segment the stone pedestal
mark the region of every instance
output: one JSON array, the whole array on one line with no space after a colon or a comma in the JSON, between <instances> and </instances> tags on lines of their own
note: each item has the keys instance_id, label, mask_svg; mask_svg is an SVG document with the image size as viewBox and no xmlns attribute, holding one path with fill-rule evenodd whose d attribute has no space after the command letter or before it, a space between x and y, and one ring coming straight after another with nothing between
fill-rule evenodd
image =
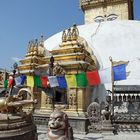
<instances>
[{"instance_id":1,"label":"stone pedestal","mask_svg":"<svg viewBox=\"0 0 140 140\"><path fill-rule=\"evenodd\" d=\"M102 124L102 134L105 135L115 135L113 134L114 128L111 123L111 120L104 120Z\"/></svg>"},{"instance_id":2,"label":"stone pedestal","mask_svg":"<svg viewBox=\"0 0 140 140\"><path fill-rule=\"evenodd\" d=\"M4 114L0 113L0 140L26 140L24 139L31 140L38 140L37 136L36 127L31 116L25 116L24 118L20 116L16 115L8 114L8 118L7 119L7 114Z\"/></svg>"}]
</instances>

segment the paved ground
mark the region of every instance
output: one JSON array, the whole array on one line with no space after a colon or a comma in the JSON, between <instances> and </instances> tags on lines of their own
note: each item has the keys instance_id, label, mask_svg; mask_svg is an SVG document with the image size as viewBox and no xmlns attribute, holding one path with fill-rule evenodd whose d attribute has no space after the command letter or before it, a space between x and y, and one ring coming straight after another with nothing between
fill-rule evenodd
<instances>
[{"instance_id":1,"label":"paved ground","mask_svg":"<svg viewBox=\"0 0 140 140\"><path fill-rule=\"evenodd\" d=\"M93 133L88 133L87 135L79 134L74 134L74 140L140 140L140 133L120 133L117 135L100 134ZM47 136L45 132L38 132L38 137L39 139L37 140L47 140Z\"/></svg>"}]
</instances>

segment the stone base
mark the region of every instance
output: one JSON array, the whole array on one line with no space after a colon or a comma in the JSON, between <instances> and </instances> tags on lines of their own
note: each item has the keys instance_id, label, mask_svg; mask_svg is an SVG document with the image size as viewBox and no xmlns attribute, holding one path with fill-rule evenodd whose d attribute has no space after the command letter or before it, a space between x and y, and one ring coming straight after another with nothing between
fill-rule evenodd
<instances>
[{"instance_id":1,"label":"stone base","mask_svg":"<svg viewBox=\"0 0 140 140\"><path fill-rule=\"evenodd\" d=\"M103 120L102 127L102 134L105 135L115 135L113 134L114 128L112 125L110 120L105 120L104 122Z\"/></svg>"},{"instance_id":2,"label":"stone base","mask_svg":"<svg viewBox=\"0 0 140 140\"><path fill-rule=\"evenodd\" d=\"M18 115L14 114L15 115L9 114L8 113L8 117L7 119L7 114L4 114L0 113L0 140L26 140L24 139L33 140L38 140L37 134L36 127L33 121L32 116L28 116L28 115L24 117L22 117Z\"/></svg>"}]
</instances>

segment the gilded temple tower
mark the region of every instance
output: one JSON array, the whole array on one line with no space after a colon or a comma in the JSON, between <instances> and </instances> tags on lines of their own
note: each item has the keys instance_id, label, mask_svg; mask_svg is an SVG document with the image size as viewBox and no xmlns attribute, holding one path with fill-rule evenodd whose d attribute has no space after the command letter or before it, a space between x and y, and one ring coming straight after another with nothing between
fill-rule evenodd
<instances>
[{"instance_id":1,"label":"gilded temple tower","mask_svg":"<svg viewBox=\"0 0 140 140\"><path fill-rule=\"evenodd\" d=\"M132 20L133 18L133 0L80 0L80 6L83 12L84 12L85 18L85 23L88 24L86 23L96 22L100 22L108 20L113 20L117 19L122 20Z\"/></svg>"},{"instance_id":2,"label":"gilded temple tower","mask_svg":"<svg viewBox=\"0 0 140 140\"><path fill-rule=\"evenodd\" d=\"M96 59L88 45L85 39L79 36L79 32L77 26L73 24L73 27L68 29L68 30L63 31L62 36L62 41L60 45L56 48L49 52L53 55L54 59L53 75L60 76L58 75L73 74L77 74L81 72L84 72L96 69ZM89 90L91 90L91 88L69 88L65 90L62 90L55 88L55 106L57 106L64 107L68 115L71 116L84 115L88 105L89 105L91 101L89 95ZM43 102L43 99L46 100L46 104L44 100L44 102L38 112L43 112L49 114L52 109L52 102L50 97L46 95L42 100ZM43 59L46 63L46 64L38 66L38 69L47 70L49 66L51 56L47 56Z\"/></svg>"},{"instance_id":3,"label":"gilded temple tower","mask_svg":"<svg viewBox=\"0 0 140 140\"><path fill-rule=\"evenodd\" d=\"M29 42L28 49L26 56L21 60L21 64L18 68L21 74L30 75L34 76L35 75L42 75L42 72L48 72L50 68L50 62L53 55L54 60L53 67L51 72L53 76L70 75L78 74L84 72L91 71L97 69L96 58L93 52L89 46L87 42L83 37L79 36L79 32L77 27L78 26L75 25L67 30L63 31L62 36L62 42L55 48L47 54L47 50L45 50L43 40L41 42L35 41ZM87 86L85 87L72 87L65 89L61 89L57 87L53 88L46 88L47 90L45 91L42 89L35 87L31 88L33 93L33 97L38 100L38 104L36 106L35 112L34 116L37 124L43 123L42 118L45 120L50 114L54 108L60 108L66 112L72 122L74 126L74 131L87 132L87 126L88 120L86 116L86 112L87 108L93 99L92 97L93 87ZM26 82L25 85L26 87Z\"/></svg>"}]
</instances>

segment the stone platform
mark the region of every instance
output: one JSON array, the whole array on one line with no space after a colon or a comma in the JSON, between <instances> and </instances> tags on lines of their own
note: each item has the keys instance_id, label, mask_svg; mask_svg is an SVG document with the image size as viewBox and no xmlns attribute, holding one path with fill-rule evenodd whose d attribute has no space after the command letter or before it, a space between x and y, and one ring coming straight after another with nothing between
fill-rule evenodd
<instances>
[{"instance_id":1,"label":"stone platform","mask_svg":"<svg viewBox=\"0 0 140 140\"><path fill-rule=\"evenodd\" d=\"M110 135L106 136L102 135L102 133L89 133L85 135L83 134L74 134L74 140L139 140L140 138L140 133L137 133L132 132L128 133L120 133L117 135L112 135L108 136ZM47 140L47 136L46 131L41 131L43 132L38 132L38 140Z\"/></svg>"}]
</instances>

